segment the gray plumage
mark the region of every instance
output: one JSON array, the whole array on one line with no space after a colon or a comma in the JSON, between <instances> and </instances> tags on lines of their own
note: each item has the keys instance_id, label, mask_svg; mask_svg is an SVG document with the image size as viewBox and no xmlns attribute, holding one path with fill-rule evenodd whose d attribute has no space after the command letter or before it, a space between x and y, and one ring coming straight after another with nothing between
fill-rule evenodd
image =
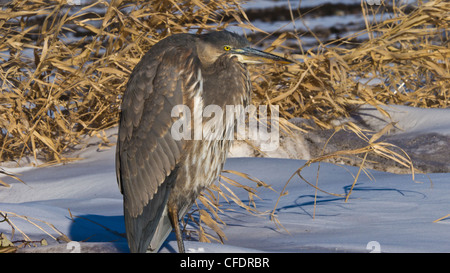
<instances>
[{"instance_id":1,"label":"gray plumage","mask_svg":"<svg viewBox=\"0 0 450 273\"><path fill-rule=\"evenodd\" d=\"M175 105L186 105L193 111L202 111L206 105L217 105L224 109L226 105L247 105L250 100L250 80L245 62L259 63L262 58L285 62L290 62L280 57L251 49L247 40L235 34L225 31L201 35L183 34L173 35L157 43L143 57L131 73L122 102L116 157L116 168L117 180L124 199L124 213L128 244L131 252L157 252L173 228L175 228L180 253L184 251L180 228L178 222L191 206L202 190L215 181L220 173L231 144L227 137L234 132L233 122L223 117L222 138L215 140L191 140L187 139L175 140L171 133L171 127L178 118L170 116Z\"/></svg>"}]
</instances>

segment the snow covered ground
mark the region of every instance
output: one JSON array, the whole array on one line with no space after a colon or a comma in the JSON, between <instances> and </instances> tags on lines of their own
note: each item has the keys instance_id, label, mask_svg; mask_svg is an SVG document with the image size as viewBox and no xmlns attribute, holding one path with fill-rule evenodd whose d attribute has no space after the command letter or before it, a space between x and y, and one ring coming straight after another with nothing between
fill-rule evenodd
<instances>
[{"instance_id":1,"label":"snow covered ground","mask_svg":"<svg viewBox=\"0 0 450 273\"><path fill-rule=\"evenodd\" d=\"M224 231L228 239L224 245L213 243L186 242L187 249L192 252L368 252L375 249L384 252L450 252L450 218L434 221L450 213L450 173L416 174L415 181L410 174L396 174L370 170L371 178L365 175L360 177L348 202L342 197L318 192L314 218L314 189L298 178L291 181L287 187L288 194L281 198L277 208L278 219L287 231L278 228L266 217L253 216L233 204L223 203L223 210L232 209L220 217L227 223ZM115 146L105 149L98 149L97 145L93 144L75 154L84 159L64 165L37 168L33 167L2 168L19 175L26 185L3 175L0 179L10 184L10 188L0 187L0 210L39 219L50 223L72 240L84 242L67 244L57 242L38 228L25 221L7 214L16 226L14 240L21 240L20 229L33 240L47 239L49 246L20 250L31 252L127 252L126 240L117 234L125 233L122 211L122 198L116 184L114 161ZM304 164L304 160L281 158L267 158L233 157L226 162L225 168L246 173L271 185L279 193L266 189L260 189L256 204L260 211L272 210L280 192L292 173ZM406 107L398 107L392 118L404 125L403 130L395 133L419 136L431 131L447 138L450 134L450 109L418 109ZM321 163L318 186L329 193L347 194L358 168ZM314 164L302 171L304 178L315 184L318 164ZM175 252L177 248L173 235L160 252ZM5 222L0 222L0 232L10 237L12 228ZM382 125L376 115L367 115L367 123ZM58 233L43 223L35 221L53 236L58 237ZM236 193L244 200L248 198L247 194L236 189ZM110 130L111 139L115 139L114 130ZM237 180L246 183L243 179L232 177Z\"/></svg>"}]
</instances>

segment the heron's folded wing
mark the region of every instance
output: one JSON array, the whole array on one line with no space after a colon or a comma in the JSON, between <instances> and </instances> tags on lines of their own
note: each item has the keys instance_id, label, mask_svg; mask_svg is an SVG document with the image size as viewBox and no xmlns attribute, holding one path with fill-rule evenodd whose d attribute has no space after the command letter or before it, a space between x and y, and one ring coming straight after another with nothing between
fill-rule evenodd
<instances>
[{"instance_id":1,"label":"heron's folded wing","mask_svg":"<svg viewBox=\"0 0 450 273\"><path fill-rule=\"evenodd\" d=\"M175 141L171 134L171 127L178 117L171 117L172 108L178 104L190 105L189 98L185 90L196 88L201 88L200 64L198 58L194 55L192 50L180 47L170 47L165 49L163 54L149 51L138 64L131 75L123 99L116 157L116 169L119 186L124 196L125 209L132 217L136 217L142 213L144 207L153 199L162 199L152 204L154 212L163 211L168 196L158 196L158 192L162 184L170 182L169 176L181 158L185 144L183 140Z\"/></svg>"}]
</instances>

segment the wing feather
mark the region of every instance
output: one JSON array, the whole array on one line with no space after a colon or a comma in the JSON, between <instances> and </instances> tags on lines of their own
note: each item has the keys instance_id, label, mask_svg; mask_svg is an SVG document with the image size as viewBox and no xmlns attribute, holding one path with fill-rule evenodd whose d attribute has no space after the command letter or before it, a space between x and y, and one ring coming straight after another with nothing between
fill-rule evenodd
<instances>
[{"instance_id":1,"label":"wing feather","mask_svg":"<svg viewBox=\"0 0 450 273\"><path fill-rule=\"evenodd\" d=\"M184 94L194 89L193 84L201 83L200 62L193 47L186 43L190 36L172 36L181 38L178 42L172 38L171 42L160 42L151 49L136 66L131 75L123 98L116 155L116 170L119 187L124 196L124 213L129 245L132 252L145 252L152 239L164 210L171 190L176 179L178 165L187 151L185 141L175 141L171 135L171 128L176 119L171 116L172 107L179 104L192 105L193 96Z\"/></svg>"},{"instance_id":2,"label":"wing feather","mask_svg":"<svg viewBox=\"0 0 450 273\"><path fill-rule=\"evenodd\" d=\"M175 120L171 115L172 108L178 104L188 104L182 90L186 89L184 78L193 76L189 74L184 76L185 71L197 71L200 63L191 50L180 47L166 48L164 55L146 54L131 75L123 99L116 158L116 167L119 186L125 197L125 209L134 217L138 216L151 199L158 193L158 189L166 180L181 158L184 145L183 141L175 141L170 134L172 125ZM187 64L191 64L192 68L185 69ZM146 195L140 192L145 191Z\"/></svg>"}]
</instances>

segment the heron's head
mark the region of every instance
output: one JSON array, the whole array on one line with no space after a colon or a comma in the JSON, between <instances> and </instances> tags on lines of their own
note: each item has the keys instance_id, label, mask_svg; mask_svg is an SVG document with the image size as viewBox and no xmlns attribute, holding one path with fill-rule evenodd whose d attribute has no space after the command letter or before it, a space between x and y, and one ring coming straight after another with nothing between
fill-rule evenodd
<instances>
[{"instance_id":1,"label":"heron's head","mask_svg":"<svg viewBox=\"0 0 450 273\"><path fill-rule=\"evenodd\" d=\"M200 35L200 36L197 42L197 49L200 60L203 64L208 65L214 63L222 54L229 54L237 57L238 61L242 63L253 64L258 64L270 62L275 62L288 64L293 62L285 58L261 51L250 47L250 44L248 40L234 33L226 31L218 31Z\"/></svg>"}]
</instances>

